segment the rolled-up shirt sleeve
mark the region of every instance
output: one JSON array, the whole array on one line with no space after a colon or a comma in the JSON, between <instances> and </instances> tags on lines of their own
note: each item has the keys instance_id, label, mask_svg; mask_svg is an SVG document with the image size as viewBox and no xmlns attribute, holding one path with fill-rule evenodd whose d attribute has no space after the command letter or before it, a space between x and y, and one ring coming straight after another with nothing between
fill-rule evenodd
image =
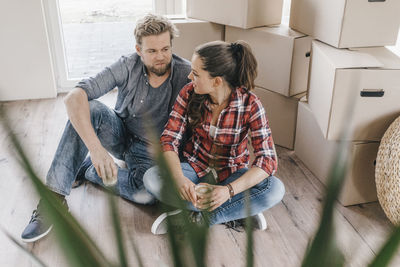
<instances>
[{"instance_id":1,"label":"rolled-up shirt sleeve","mask_svg":"<svg viewBox=\"0 0 400 267\"><path fill-rule=\"evenodd\" d=\"M75 87L82 88L86 92L89 101L93 99L96 99L104 95L116 87L120 87L120 86L127 81L128 73L127 62L126 64L127 58L123 55L118 61L107 67L93 77L86 78L81 80Z\"/></svg>"},{"instance_id":2,"label":"rolled-up shirt sleeve","mask_svg":"<svg viewBox=\"0 0 400 267\"><path fill-rule=\"evenodd\" d=\"M175 103L171 112L167 123L161 136L160 141L163 151L174 151L179 154L178 149L186 129L187 123L187 107L189 96L189 92L192 84L187 84L189 85L184 86L177 97Z\"/></svg>"},{"instance_id":3,"label":"rolled-up shirt sleeve","mask_svg":"<svg viewBox=\"0 0 400 267\"><path fill-rule=\"evenodd\" d=\"M250 129L251 131L251 142L254 150L254 154L255 158L251 166L256 166L264 170L268 175L272 175L276 172L277 168L277 160L270 128L264 109L261 102L258 98L255 98L251 105Z\"/></svg>"}]
</instances>

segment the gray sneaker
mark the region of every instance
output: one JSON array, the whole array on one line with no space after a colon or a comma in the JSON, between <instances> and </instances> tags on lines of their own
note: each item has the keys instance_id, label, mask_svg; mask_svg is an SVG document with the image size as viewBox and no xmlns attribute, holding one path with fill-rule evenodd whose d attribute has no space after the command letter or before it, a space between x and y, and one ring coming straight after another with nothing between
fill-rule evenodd
<instances>
[{"instance_id":1,"label":"gray sneaker","mask_svg":"<svg viewBox=\"0 0 400 267\"><path fill-rule=\"evenodd\" d=\"M252 221L252 225L253 229L262 230L266 230L267 228L267 223L265 218L263 214L261 213L259 213L251 217ZM246 226L246 218L242 218L244 219L240 219L223 223L226 227L234 230L238 232L242 232L244 227Z\"/></svg>"},{"instance_id":2,"label":"gray sneaker","mask_svg":"<svg viewBox=\"0 0 400 267\"><path fill-rule=\"evenodd\" d=\"M34 242L42 238L48 234L51 230L53 226L50 222L47 221L43 215L43 204L41 199L37 205L37 209L34 210L32 214L31 218L28 224L25 228L21 236L22 241L27 242ZM64 198L64 205L68 206L66 201Z\"/></svg>"}]
</instances>

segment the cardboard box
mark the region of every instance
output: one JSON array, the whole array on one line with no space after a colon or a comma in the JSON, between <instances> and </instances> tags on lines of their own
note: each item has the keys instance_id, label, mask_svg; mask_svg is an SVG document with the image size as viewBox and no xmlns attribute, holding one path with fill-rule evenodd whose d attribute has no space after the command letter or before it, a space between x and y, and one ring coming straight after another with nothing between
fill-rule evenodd
<instances>
[{"instance_id":1,"label":"cardboard box","mask_svg":"<svg viewBox=\"0 0 400 267\"><path fill-rule=\"evenodd\" d=\"M209 22L192 19L176 19L171 21L175 24L179 31L179 37L174 38L173 43L173 52L178 55L190 61L192 57L194 50L198 45L212 41L219 40L224 40L224 25L217 24Z\"/></svg>"},{"instance_id":2,"label":"cardboard box","mask_svg":"<svg viewBox=\"0 0 400 267\"><path fill-rule=\"evenodd\" d=\"M291 97L287 97L263 88L256 87L253 92L260 98L266 112L266 113L272 133L273 139L275 144L289 149L293 149L294 147L295 134L297 115L297 106L300 99L302 95Z\"/></svg>"},{"instance_id":3,"label":"cardboard box","mask_svg":"<svg viewBox=\"0 0 400 267\"><path fill-rule=\"evenodd\" d=\"M313 38L292 30L287 25L280 25L275 27L263 27L246 30L234 27L226 26L225 39L229 43L238 40L244 40L249 43L258 62L258 75L255 81L256 86L268 89L283 95L288 96L296 95L307 91L307 87L309 64L309 55L311 48L311 42Z\"/></svg>"},{"instance_id":4,"label":"cardboard box","mask_svg":"<svg viewBox=\"0 0 400 267\"><path fill-rule=\"evenodd\" d=\"M295 153L299 158L316 177L327 186L330 171L339 143L338 141L329 141L325 139L308 104L304 102L300 102L298 106L298 111L295 146ZM348 142L350 157L350 162L339 200L341 204L345 206L369 202L376 201L377 197L375 181L375 161L380 142Z\"/></svg>"},{"instance_id":5,"label":"cardboard box","mask_svg":"<svg viewBox=\"0 0 400 267\"><path fill-rule=\"evenodd\" d=\"M290 27L338 48L377 46L393 45L396 43L400 22L400 1L396 0L336 0L332 1L310 0L291 0Z\"/></svg>"},{"instance_id":6,"label":"cardboard box","mask_svg":"<svg viewBox=\"0 0 400 267\"><path fill-rule=\"evenodd\" d=\"M248 28L271 25L280 24L282 15L283 0L187 0L187 17L199 19L246 29Z\"/></svg>"},{"instance_id":7,"label":"cardboard box","mask_svg":"<svg viewBox=\"0 0 400 267\"><path fill-rule=\"evenodd\" d=\"M379 141L388 127L400 113L400 58L384 47L353 49L338 49L314 40L312 44L308 98L309 104L323 133L324 137L330 140L339 140L342 127L350 127L353 131L353 135L346 139L354 141Z\"/></svg>"}]
</instances>

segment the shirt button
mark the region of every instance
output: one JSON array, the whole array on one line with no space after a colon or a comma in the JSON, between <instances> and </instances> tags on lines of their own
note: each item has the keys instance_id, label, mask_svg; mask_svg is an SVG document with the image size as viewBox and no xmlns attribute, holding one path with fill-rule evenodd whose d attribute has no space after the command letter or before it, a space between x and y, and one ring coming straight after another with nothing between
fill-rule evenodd
<instances>
[{"instance_id":1,"label":"shirt button","mask_svg":"<svg viewBox=\"0 0 400 267\"><path fill-rule=\"evenodd\" d=\"M140 103L143 103L143 100L141 100Z\"/></svg>"},{"instance_id":2,"label":"shirt button","mask_svg":"<svg viewBox=\"0 0 400 267\"><path fill-rule=\"evenodd\" d=\"M133 113L133 117L136 117L135 113L134 115Z\"/></svg>"}]
</instances>

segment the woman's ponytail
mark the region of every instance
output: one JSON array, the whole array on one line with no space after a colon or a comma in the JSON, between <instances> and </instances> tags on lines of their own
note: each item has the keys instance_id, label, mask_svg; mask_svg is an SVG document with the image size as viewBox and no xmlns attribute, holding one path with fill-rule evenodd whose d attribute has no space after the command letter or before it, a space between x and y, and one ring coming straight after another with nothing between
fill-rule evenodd
<instances>
[{"instance_id":1,"label":"woman's ponytail","mask_svg":"<svg viewBox=\"0 0 400 267\"><path fill-rule=\"evenodd\" d=\"M236 70L237 84L245 87L251 91L255 86L254 81L257 75L257 62L255 58L249 45L245 41L239 40L230 44L230 48L232 53L232 56L236 62Z\"/></svg>"}]
</instances>

